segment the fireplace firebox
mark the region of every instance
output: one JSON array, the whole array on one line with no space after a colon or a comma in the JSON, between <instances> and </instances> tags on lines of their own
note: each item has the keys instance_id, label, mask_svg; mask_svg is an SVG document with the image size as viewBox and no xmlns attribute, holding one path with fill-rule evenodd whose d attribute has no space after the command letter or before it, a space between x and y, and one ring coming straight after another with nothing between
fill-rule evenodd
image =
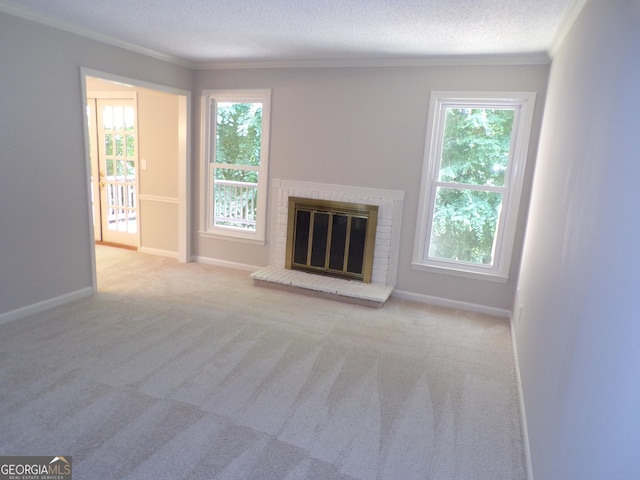
<instances>
[{"instance_id":1,"label":"fireplace firebox","mask_svg":"<svg viewBox=\"0 0 640 480\"><path fill-rule=\"evenodd\" d=\"M378 206L294 197L289 198L285 268L361 281L367 283L371 282L374 248L378 211Z\"/></svg>"}]
</instances>

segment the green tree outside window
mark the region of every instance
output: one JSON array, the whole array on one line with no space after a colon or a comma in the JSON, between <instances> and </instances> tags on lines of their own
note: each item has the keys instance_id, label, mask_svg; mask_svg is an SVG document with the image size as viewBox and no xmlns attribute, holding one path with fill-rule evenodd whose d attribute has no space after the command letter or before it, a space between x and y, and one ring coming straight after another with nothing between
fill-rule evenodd
<instances>
[{"instance_id":1,"label":"green tree outside window","mask_svg":"<svg viewBox=\"0 0 640 480\"><path fill-rule=\"evenodd\" d=\"M504 194L501 188L505 186L515 113L513 109L467 108L447 108L437 187L435 195L434 213L429 250L429 257L480 264L492 264L497 226Z\"/></svg>"}]
</instances>

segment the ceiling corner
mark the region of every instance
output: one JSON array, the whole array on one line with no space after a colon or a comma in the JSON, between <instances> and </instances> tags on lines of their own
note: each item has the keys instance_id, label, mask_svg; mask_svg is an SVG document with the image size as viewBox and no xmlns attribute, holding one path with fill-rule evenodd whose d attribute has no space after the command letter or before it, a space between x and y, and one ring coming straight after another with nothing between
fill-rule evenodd
<instances>
[{"instance_id":1,"label":"ceiling corner","mask_svg":"<svg viewBox=\"0 0 640 480\"><path fill-rule=\"evenodd\" d=\"M548 53L551 60L553 59L562 45L577 19L589 0L573 0L571 4L568 8L557 30L550 47Z\"/></svg>"}]
</instances>

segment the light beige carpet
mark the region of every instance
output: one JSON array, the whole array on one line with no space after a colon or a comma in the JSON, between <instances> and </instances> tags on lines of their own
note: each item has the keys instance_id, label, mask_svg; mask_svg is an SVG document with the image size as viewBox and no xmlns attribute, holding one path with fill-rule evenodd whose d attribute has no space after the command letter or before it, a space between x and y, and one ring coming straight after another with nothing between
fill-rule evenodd
<instances>
[{"instance_id":1,"label":"light beige carpet","mask_svg":"<svg viewBox=\"0 0 640 480\"><path fill-rule=\"evenodd\" d=\"M508 320L432 307L394 299L378 310L252 286L248 273L198 264L180 265L171 260L108 247L98 247L99 293L93 297L0 326L0 455L72 455L75 479L259 479L524 480L523 451Z\"/></svg>"}]
</instances>

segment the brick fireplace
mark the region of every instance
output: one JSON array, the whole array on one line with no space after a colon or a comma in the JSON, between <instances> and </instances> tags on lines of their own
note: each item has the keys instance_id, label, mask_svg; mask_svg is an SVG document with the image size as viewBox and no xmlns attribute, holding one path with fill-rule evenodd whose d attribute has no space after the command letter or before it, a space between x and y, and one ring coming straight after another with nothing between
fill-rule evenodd
<instances>
[{"instance_id":1,"label":"brick fireplace","mask_svg":"<svg viewBox=\"0 0 640 480\"><path fill-rule=\"evenodd\" d=\"M376 189L362 187L273 179L271 189L271 218L273 222L270 239L271 249L271 265L254 273L252 277L257 285L298 290L323 296L332 296L340 300L380 307L391 294L395 285L399 250L399 239L404 195L403 191ZM378 210L371 276L371 283L367 283L286 269L287 257L287 229L289 218L289 197L294 197L336 202L376 206Z\"/></svg>"}]
</instances>

